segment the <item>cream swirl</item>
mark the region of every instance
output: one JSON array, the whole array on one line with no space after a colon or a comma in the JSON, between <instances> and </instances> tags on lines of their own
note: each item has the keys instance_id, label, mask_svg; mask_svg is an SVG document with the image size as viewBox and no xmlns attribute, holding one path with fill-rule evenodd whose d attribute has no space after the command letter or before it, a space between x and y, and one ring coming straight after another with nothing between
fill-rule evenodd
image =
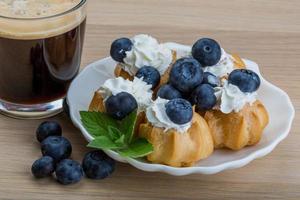
<instances>
[{"instance_id":1,"label":"cream swirl","mask_svg":"<svg viewBox=\"0 0 300 200\"><path fill-rule=\"evenodd\" d=\"M140 112L141 111L145 111L148 106L152 103L152 94L151 85L149 85L141 79L135 77L133 81L127 80L121 77L117 77L119 78L114 78L106 80L99 90L105 102L111 95L117 95L117 94L122 92L126 92L134 96L138 104Z\"/></svg>"},{"instance_id":2,"label":"cream swirl","mask_svg":"<svg viewBox=\"0 0 300 200\"><path fill-rule=\"evenodd\" d=\"M226 53L224 49L222 49L222 52L220 60L216 65L212 66L205 67L204 70L205 72L209 72L213 74L218 77L222 77L231 73L234 69L234 64L232 56Z\"/></svg>"},{"instance_id":3,"label":"cream swirl","mask_svg":"<svg viewBox=\"0 0 300 200\"><path fill-rule=\"evenodd\" d=\"M146 112L146 116L149 122L155 127L163 128L165 132L171 129L174 129L181 133L185 133L191 126L191 122L181 125L175 124L175 123L171 121L166 112L166 110L165 105L170 101L168 100L160 98L159 98L153 102L152 105L147 108Z\"/></svg>"},{"instance_id":4,"label":"cream swirl","mask_svg":"<svg viewBox=\"0 0 300 200\"><path fill-rule=\"evenodd\" d=\"M173 57L171 49L166 48L163 44L159 44L157 40L149 35L141 34L142 35L137 35L131 39L133 44L131 51L127 51L124 60L123 69L132 75L135 75L139 68L146 66L150 66L155 67L159 71L162 76L168 68L172 62Z\"/></svg>"},{"instance_id":5,"label":"cream swirl","mask_svg":"<svg viewBox=\"0 0 300 200\"><path fill-rule=\"evenodd\" d=\"M236 86L232 84L228 83L228 81L224 81L224 82L222 87L216 87L215 90L215 94L218 100L217 104L214 109L220 109L223 113L228 114L234 111L235 112L239 112L248 102L251 106L256 100L257 94L256 92L250 93L244 93Z\"/></svg>"}]
</instances>

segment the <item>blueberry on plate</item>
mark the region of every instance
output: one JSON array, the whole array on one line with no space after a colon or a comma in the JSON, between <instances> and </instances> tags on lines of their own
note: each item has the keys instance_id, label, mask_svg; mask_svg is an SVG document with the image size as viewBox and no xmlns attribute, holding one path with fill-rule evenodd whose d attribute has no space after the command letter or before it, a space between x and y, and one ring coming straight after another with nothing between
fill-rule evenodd
<instances>
[{"instance_id":1,"label":"blueberry on plate","mask_svg":"<svg viewBox=\"0 0 300 200\"><path fill-rule=\"evenodd\" d=\"M124 92L118 93L120 94L110 96L105 102L105 105L107 113L112 117L118 120L122 120L124 118L139 107L138 106L136 99L130 94L126 92Z\"/></svg>"},{"instance_id":2,"label":"blueberry on plate","mask_svg":"<svg viewBox=\"0 0 300 200\"><path fill-rule=\"evenodd\" d=\"M159 85L160 81L160 75L159 71L155 68L150 66L145 66L141 68L140 68L137 72L135 76L139 78L142 78L144 82L145 82L150 85L152 85L152 89L156 88Z\"/></svg>"},{"instance_id":3,"label":"blueberry on plate","mask_svg":"<svg viewBox=\"0 0 300 200\"><path fill-rule=\"evenodd\" d=\"M86 176L89 178L94 179L103 179L107 177L114 172L115 168L115 161L104 153L103 151L95 150L97 151L93 151L86 154L83 160L82 165L84 171Z\"/></svg>"},{"instance_id":4,"label":"blueberry on plate","mask_svg":"<svg viewBox=\"0 0 300 200\"><path fill-rule=\"evenodd\" d=\"M166 110L166 112L170 120L176 124L183 125L181 124L185 124L191 121L193 116L193 110L192 106L189 101L185 100L186 99L176 98L178 99L173 99L168 102L165 106Z\"/></svg>"},{"instance_id":5,"label":"blueberry on plate","mask_svg":"<svg viewBox=\"0 0 300 200\"><path fill-rule=\"evenodd\" d=\"M173 67L172 68L170 74L170 78L169 80L170 84L178 90L183 93L189 93L196 87L202 83L203 79L203 71L200 63L196 60L192 58L182 58L178 60L177 60Z\"/></svg>"},{"instance_id":6,"label":"blueberry on plate","mask_svg":"<svg viewBox=\"0 0 300 200\"><path fill-rule=\"evenodd\" d=\"M54 162L58 162L63 159L69 158L72 152L72 147L70 142L66 138L59 136L51 136L47 138L41 143L41 150L43 155L46 156L50 156L56 161Z\"/></svg>"},{"instance_id":7,"label":"blueberry on plate","mask_svg":"<svg viewBox=\"0 0 300 200\"><path fill-rule=\"evenodd\" d=\"M53 121L46 121L42 123L41 123L37 129L36 132L36 137L39 142L41 142L46 138L50 136L61 136L62 134L62 129L60 125L57 122Z\"/></svg>"},{"instance_id":8,"label":"blueberry on plate","mask_svg":"<svg viewBox=\"0 0 300 200\"><path fill-rule=\"evenodd\" d=\"M203 67L210 66L212 66L216 64L220 61L221 55L222 53L220 45L215 40L208 38L202 38L195 43L192 48L192 56L201 63Z\"/></svg>"},{"instance_id":9,"label":"blueberry on plate","mask_svg":"<svg viewBox=\"0 0 300 200\"><path fill-rule=\"evenodd\" d=\"M220 86L220 79L213 74L209 72L204 72L203 79L203 84L208 84L212 86L212 87L216 87Z\"/></svg>"},{"instance_id":10,"label":"blueberry on plate","mask_svg":"<svg viewBox=\"0 0 300 200\"><path fill-rule=\"evenodd\" d=\"M52 157L48 156L44 156L34 162L31 169L33 175L37 178L41 178L49 176L54 172L55 166L54 159Z\"/></svg>"},{"instance_id":11,"label":"blueberry on plate","mask_svg":"<svg viewBox=\"0 0 300 200\"><path fill-rule=\"evenodd\" d=\"M126 52L129 51L131 51L133 44L131 40L127 38L121 38L114 41L111 46L110 53L111 57L116 61L119 62L123 62L121 63L125 62L123 61L126 56Z\"/></svg>"},{"instance_id":12,"label":"blueberry on plate","mask_svg":"<svg viewBox=\"0 0 300 200\"><path fill-rule=\"evenodd\" d=\"M158 91L157 93L157 97L159 97L165 99L171 100L172 99L178 98L182 98L182 94L176 89L171 85L170 84L166 84L162 86L161 86Z\"/></svg>"},{"instance_id":13,"label":"blueberry on plate","mask_svg":"<svg viewBox=\"0 0 300 200\"><path fill-rule=\"evenodd\" d=\"M65 159L63 160L57 164L55 172L57 181L62 184L64 185L73 184L78 182L82 179L83 175L83 170L80 164L76 161L69 159Z\"/></svg>"},{"instance_id":14,"label":"blueberry on plate","mask_svg":"<svg viewBox=\"0 0 300 200\"><path fill-rule=\"evenodd\" d=\"M260 78L254 71L246 69L237 69L230 73L230 74L228 78L228 82L231 84L236 85L242 92L249 93L257 91L260 86L261 82Z\"/></svg>"},{"instance_id":15,"label":"blueberry on plate","mask_svg":"<svg viewBox=\"0 0 300 200\"><path fill-rule=\"evenodd\" d=\"M211 85L207 84L202 84L195 89L192 94L191 97L192 104L196 105L197 110L204 111L206 111L213 108L216 104L217 103L217 99L214 93L215 92L213 87Z\"/></svg>"}]
</instances>

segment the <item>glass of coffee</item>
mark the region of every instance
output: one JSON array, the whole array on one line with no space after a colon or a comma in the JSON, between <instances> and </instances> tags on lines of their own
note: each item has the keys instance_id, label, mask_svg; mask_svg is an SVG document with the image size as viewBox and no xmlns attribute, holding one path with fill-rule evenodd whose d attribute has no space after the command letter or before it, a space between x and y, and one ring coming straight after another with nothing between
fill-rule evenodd
<instances>
[{"instance_id":1,"label":"glass of coffee","mask_svg":"<svg viewBox=\"0 0 300 200\"><path fill-rule=\"evenodd\" d=\"M86 20L86 0L0 0L0 112L9 116L17 118L43 118L55 115L62 111L62 103L71 82L79 72L82 50L84 39Z\"/></svg>"}]
</instances>

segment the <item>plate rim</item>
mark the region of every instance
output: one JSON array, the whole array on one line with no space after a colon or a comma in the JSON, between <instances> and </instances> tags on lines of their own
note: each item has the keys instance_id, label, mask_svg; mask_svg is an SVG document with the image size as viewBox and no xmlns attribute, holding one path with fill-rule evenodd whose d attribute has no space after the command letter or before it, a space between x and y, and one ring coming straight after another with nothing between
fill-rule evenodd
<instances>
[{"instance_id":1,"label":"plate rim","mask_svg":"<svg viewBox=\"0 0 300 200\"><path fill-rule=\"evenodd\" d=\"M116 152L109 150L104 152L111 157L121 162L128 163L133 166L141 170L151 172L163 172L171 175L180 176L186 175L194 173L205 174L215 174L225 170L239 168L244 166L248 164L254 160L265 156L275 149L275 147L289 135L291 128L295 115L295 110L292 102L290 98L286 92L273 84L267 81L260 73L258 65L254 62L246 59L244 60L249 61L255 63L260 76L268 87L271 87L281 94L289 108L291 113L289 116L288 121L287 127L284 132L280 134L277 138L270 142L267 146L255 151L244 157L240 159L229 161L213 166L203 167L199 166L185 167L181 168L177 167L173 167L161 164L157 164L141 162L135 159L129 158L124 158L119 156ZM67 97L67 101L70 109L70 116L73 123L81 132L87 141L91 141L93 139L83 126L81 122L75 117L75 113L76 109L74 109L73 105L69 103L71 94L75 86L75 82L85 75L88 71L93 69L93 66L97 65L106 61L112 60L109 56L105 58L101 59L87 65L72 82L68 91ZM190 48L187 46L175 43L165 43L171 46L175 45L186 48Z\"/></svg>"}]
</instances>

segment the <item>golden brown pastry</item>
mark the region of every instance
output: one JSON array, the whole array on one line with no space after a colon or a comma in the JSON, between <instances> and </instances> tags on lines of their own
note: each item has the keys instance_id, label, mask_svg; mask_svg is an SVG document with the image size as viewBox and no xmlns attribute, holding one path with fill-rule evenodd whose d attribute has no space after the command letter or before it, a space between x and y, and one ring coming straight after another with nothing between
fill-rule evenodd
<instances>
[{"instance_id":1,"label":"golden brown pastry","mask_svg":"<svg viewBox=\"0 0 300 200\"><path fill-rule=\"evenodd\" d=\"M224 114L219 110L211 110L206 112L205 118L210 128L214 143L215 148L221 148L226 147L233 150L237 150L241 149L246 146L253 145L257 144L260 140L264 129L269 122L269 117L267 112L264 106L260 101L257 101L251 105L247 104L241 111L237 112L232 112L228 114Z\"/></svg>"}]
</instances>

